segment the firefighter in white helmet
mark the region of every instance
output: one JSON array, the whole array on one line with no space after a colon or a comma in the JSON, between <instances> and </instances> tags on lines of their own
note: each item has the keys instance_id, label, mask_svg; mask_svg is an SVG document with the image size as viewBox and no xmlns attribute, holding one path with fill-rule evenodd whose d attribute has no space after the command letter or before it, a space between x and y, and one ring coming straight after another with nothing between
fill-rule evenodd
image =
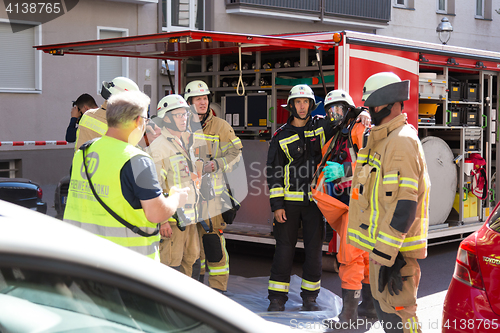
<instances>
[{"instance_id":1,"label":"firefighter in white helmet","mask_svg":"<svg viewBox=\"0 0 500 333\"><path fill-rule=\"evenodd\" d=\"M323 169L327 186L330 187L330 193L333 198L348 206L352 177L352 173L356 160L358 151L363 147L365 135L365 129L370 126L371 119L367 111L363 111L356 117L360 110L356 108L351 97L346 91L338 89L328 93L324 101L327 114L331 114L336 123L341 123L348 117L353 120L347 120L334 143L328 142L323 149L323 155L328 154L326 165ZM339 271L339 276L341 280L343 306L339 318L340 322L357 323L358 317L377 318L370 290L368 271L368 253L347 243L347 232L348 212L339 217L337 205L319 205L327 221L340 237L340 243L337 258L340 264ZM362 295L363 302L357 307Z\"/></svg>"},{"instance_id":2,"label":"firefighter in white helmet","mask_svg":"<svg viewBox=\"0 0 500 333\"><path fill-rule=\"evenodd\" d=\"M77 137L75 145L75 153L81 145L86 142L95 138L100 137L106 133L108 126L107 127L106 114L107 100L110 96L126 91L139 91L139 88L135 82L128 78L124 77L116 77L111 82L102 81L101 95L105 100L100 108L86 111L80 120L77 132Z\"/></svg>"},{"instance_id":3,"label":"firefighter in white helmet","mask_svg":"<svg viewBox=\"0 0 500 333\"><path fill-rule=\"evenodd\" d=\"M311 116L311 112L317 107L312 89L308 85L301 84L293 87L289 93L286 109L292 113L286 124L281 127L274 133L269 148L266 168L267 172L267 180L270 191L270 200L271 208L274 214L273 233L276 240L276 247L269 281L268 296L270 303L267 311L284 311L290 284L290 276L300 223L303 227L303 235L306 258L303 267L301 290L301 296L303 300L303 311L314 311L319 310L316 299L320 290L322 267L322 245L325 235L325 226L323 216L313 199L310 186L316 167L321 160L321 151L325 144L333 136L335 122L329 117Z\"/></svg>"},{"instance_id":4,"label":"firefighter in white helmet","mask_svg":"<svg viewBox=\"0 0 500 333\"><path fill-rule=\"evenodd\" d=\"M208 284L212 288L223 292L227 291L227 287L229 275L229 259L223 234L226 224L221 214L221 196L227 189L223 174L231 171L235 163L240 162L242 146L241 140L236 135L230 124L215 115L210 106L210 91L206 83L200 80L196 80L186 84L184 97L189 105L194 109L198 119L193 120L193 129L197 120L203 131L203 137L207 145L202 145L204 151L200 152L204 165L203 172L213 180L214 197L203 202L200 208L203 212L204 223L198 223L201 246L200 261L201 259L200 281L203 282L206 269L208 268Z\"/></svg>"},{"instance_id":5,"label":"firefighter in white helmet","mask_svg":"<svg viewBox=\"0 0 500 333\"><path fill-rule=\"evenodd\" d=\"M171 218L161 224L160 233L164 230L172 230L171 236L162 234L160 245L160 258L162 263L178 270L191 277L193 265L199 257L200 247L198 233L196 226L197 216L196 206L199 194L198 187L201 177L201 170L196 169L195 157L194 153L196 146L193 142L193 134L188 131L188 120L190 116L190 109L182 96L173 94L164 97L159 101L157 109L157 117L153 119L162 129L161 135L150 144L148 150L155 164L161 186L165 194L169 192L171 187L190 188L187 201L183 208L186 220L182 220L178 211L178 220Z\"/></svg>"},{"instance_id":6,"label":"firefighter in white helmet","mask_svg":"<svg viewBox=\"0 0 500 333\"><path fill-rule=\"evenodd\" d=\"M384 323L386 332L421 332L416 313L417 306L416 299L420 275L420 270L417 259L424 259L427 254L428 206L430 183L423 150L415 128L407 123L407 115L402 113L404 101L409 99L409 81L403 81L393 72L381 72L371 76L366 80L363 90L363 99L370 112L374 126L371 130L366 147L359 151L352 184L348 229L348 241L351 245L369 252L370 262L370 284L378 319Z\"/></svg>"}]
</instances>

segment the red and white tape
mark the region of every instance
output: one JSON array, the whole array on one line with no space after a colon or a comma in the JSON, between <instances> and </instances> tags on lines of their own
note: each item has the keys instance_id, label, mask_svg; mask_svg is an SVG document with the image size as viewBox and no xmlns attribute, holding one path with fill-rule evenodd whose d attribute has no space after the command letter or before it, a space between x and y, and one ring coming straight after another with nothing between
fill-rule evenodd
<instances>
[{"instance_id":1,"label":"red and white tape","mask_svg":"<svg viewBox=\"0 0 500 333\"><path fill-rule=\"evenodd\" d=\"M37 146L56 145L66 145L69 143L66 141L0 141L0 146Z\"/></svg>"}]
</instances>

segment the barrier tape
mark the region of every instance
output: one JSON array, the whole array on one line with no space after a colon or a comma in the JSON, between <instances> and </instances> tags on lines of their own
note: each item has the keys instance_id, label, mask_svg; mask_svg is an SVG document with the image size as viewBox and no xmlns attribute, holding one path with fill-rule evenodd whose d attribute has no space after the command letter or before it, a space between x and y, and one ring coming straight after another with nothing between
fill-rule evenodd
<instances>
[{"instance_id":1,"label":"barrier tape","mask_svg":"<svg viewBox=\"0 0 500 333\"><path fill-rule=\"evenodd\" d=\"M0 146L37 146L56 145L66 145L69 143L66 141L0 141Z\"/></svg>"}]
</instances>

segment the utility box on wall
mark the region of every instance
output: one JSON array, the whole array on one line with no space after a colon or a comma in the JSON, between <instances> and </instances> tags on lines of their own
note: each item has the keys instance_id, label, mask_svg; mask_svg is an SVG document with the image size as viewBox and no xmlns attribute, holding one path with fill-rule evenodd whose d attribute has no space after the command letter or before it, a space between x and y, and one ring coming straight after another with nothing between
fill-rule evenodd
<instances>
[{"instance_id":1,"label":"utility box on wall","mask_svg":"<svg viewBox=\"0 0 500 333\"><path fill-rule=\"evenodd\" d=\"M226 121L236 129L265 129L270 126L268 116L271 105L271 96L264 93L253 93L243 96L239 96L236 94L230 94L221 97L221 107Z\"/></svg>"},{"instance_id":2,"label":"utility box on wall","mask_svg":"<svg viewBox=\"0 0 500 333\"><path fill-rule=\"evenodd\" d=\"M221 98L221 108L224 115L225 119L232 127L237 128L244 128L245 124L246 96L239 96L236 94L232 95L226 95Z\"/></svg>"}]
</instances>

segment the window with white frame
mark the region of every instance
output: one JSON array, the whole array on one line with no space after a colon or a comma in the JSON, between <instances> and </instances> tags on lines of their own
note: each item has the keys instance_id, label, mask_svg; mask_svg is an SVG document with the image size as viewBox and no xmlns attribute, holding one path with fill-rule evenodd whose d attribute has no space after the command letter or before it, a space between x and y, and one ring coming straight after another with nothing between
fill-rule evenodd
<instances>
[{"instance_id":1,"label":"window with white frame","mask_svg":"<svg viewBox=\"0 0 500 333\"><path fill-rule=\"evenodd\" d=\"M97 91L100 92L103 81L110 81L114 78L120 76L128 77L128 66L129 62L127 57L97 56L98 79L97 84ZM116 38L128 36L128 29L124 29L104 27L98 27L98 39Z\"/></svg>"},{"instance_id":2,"label":"window with white frame","mask_svg":"<svg viewBox=\"0 0 500 333\"><path fill-rule=\"evenodd\" d=\"M478 18L484 18L484 0L476 0L476 4L475 17Z\"/></svg>"},{"instance_id":3,"label":"window with white frame","mask_svg":"<svg viewBox=\"0 0 500 333\"><path fill-rule=\"evenodd\" d=\"M0 81L0 92L31 93L29 92L41 93L41 51L37 51L32 46L41 44L41 26L32 24L10 23L8 20L0 19ZM28 28L14 33L10 24L28 26Z\"/></svg>"},{"instance_id":4,"label":"window with white frame","mask_svg":"<svg viewBox=\"0 0 500 333\"><path fill-rule=\"evenodd\" d=\"M447 0L437 0L437 12L442 13L447 13Z\"/></svg>"},{"instance_id":5,"label":"window with white frame","mask_svg":"<svg viewBox=\"0 0 500 333\"><path fill-rule=\"evenodd\" d=\"M399 8L410 9L414 9L414 1L416 0L394 0L394 7Z\"/></svg>"},{"instance_id":6,"label":"window with white frame","mask_svg":"<svg viewBox=\"0 0 500 333\"><path fill-rule=\"evenodd\" d=\"M436 8L436 12L440 14L456 15L455 14L455 0L437 0Z\"/></svg>"},{"instance_id":7,"label":"window with white frame","mask_svg":"<svg viewBox=\"0 0 500 333\"><path fill-rule=\"evenodd\" d=\"M193 30L204 30L204 22L205 0L162 0L163 17L162 24L164 30L169 31L184 30L188 29Z\"/></svg>"}]
</instances>

